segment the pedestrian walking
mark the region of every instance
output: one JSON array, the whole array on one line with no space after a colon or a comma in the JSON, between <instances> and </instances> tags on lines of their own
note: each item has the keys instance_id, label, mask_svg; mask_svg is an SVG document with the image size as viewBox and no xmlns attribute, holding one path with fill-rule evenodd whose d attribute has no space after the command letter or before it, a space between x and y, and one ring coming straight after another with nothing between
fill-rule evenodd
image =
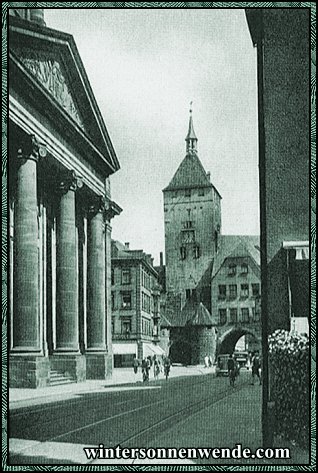
<instances>
[{"instance_id":1,"label":"pedestrian walking","mask_svg":"<svg viewBox=\"0 0 318 473\"><path fill-rule=\"evenodd\" d=\"M135 355L133 362L133 369L136 376L138 373L139 362L137 358L136 357Z\"/></svg>"},{"instance_id":2,"label":"pedestrian walking","mask_svg":"<svg viewBox=\"0 0 318 473\"><path fill-rule=\"evenodd\" d=\"M207 354L204 359L205 368L208 368L209 366L209 357Z\"/></svg>"},{"instance_id":3,"label":"pedestrian walking","mask_svg":"<svg viewBox=\"0 0 318 473\"><path fill-rule=\"evenodd\" d=\"M236 374L236 370L235 361L232 354L230 354L229 357L227 365L228 369L228 377L229 375L230 386L234 387Z\"/></svg>"},{"instance_id":4,"label":"pedestrian walking","mask_svg":"<svg viewBox=\"0 0 318 473\"><path fill-rule=\"evenodd\" d=\"M168 379L170 373L171 363L169 357L166 357L164 361L164 372L166 380Z\"/></svg>"},{"instance_id":5,"label":"pedestrian walking","mask_svg":"<svg viewBox=\"0 0 318 473\"><path fill-rule=\"evenodd\" d=\"M252 359L252 385L254 385L254 381L255 375L259 380L259 384L262 385L260 372L261 365L258 351L256 351Z\"/></svg>"},{"instance_id":6,"label":"pedestrian walking","mask_svg":"<svg viewBox=\"0 0 318 473\"><path fill-rule=\"evenodd\" d=\"M154 355L153 362L154 371L154 375L155 379L158 379L160 371L160 364L159 359L157 359L156 355Z\"/></svg>"},{"instance_id":7,"label":"pedestrian walking","mask_svg":"<svg viewBox=\"0 0 318 473\"><path fill-rule=\"evenodd\" d=\"M209 367L212 367L213 366L213 362L211 354L209 357Z\"/></svg>"},{"instance_id":8,"label":"pedestrian walking","mask_svg":"<svg viewBox=\"0 0 318 473\"><path fill-rule=\"evenodd\" d=\"M145 382L149 380L149 371L150 367L149 360L146 358L144 358L142 362L142 374L143 382Z\"/></svg>"}]
</instances>

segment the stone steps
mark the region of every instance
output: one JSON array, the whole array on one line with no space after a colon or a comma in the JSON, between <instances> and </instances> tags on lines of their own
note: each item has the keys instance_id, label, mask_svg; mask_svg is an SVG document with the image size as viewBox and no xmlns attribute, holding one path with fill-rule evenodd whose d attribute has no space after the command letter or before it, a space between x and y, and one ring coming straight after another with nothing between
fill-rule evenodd
<instances>
[{"instance_id":1,"label":"stone steps","mask_svg":"<svg viewBox=\"0 0 318 473\"><path fill-rule=\"evenodd\" d=\"M64 374L54 370L51 370L50 373L50 386L59 385L61 385L73 383L75 382L75 380L69 376L65 376Z\"/></svg>"}]
</instances>

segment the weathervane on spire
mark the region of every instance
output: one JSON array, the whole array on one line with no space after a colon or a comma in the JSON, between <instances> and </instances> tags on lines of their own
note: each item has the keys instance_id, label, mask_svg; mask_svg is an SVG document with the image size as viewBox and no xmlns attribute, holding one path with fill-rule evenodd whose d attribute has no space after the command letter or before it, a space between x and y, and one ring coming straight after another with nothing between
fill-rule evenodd
<instances>
[{"instance_id":1,"label":"weathervane on spire","mask_svg":"<svg viewBox=\"0 0 318 473\"><path fill-rule=\"evenodd\" d=\"M186 145L186 151L189 152L197 152L197 141L198 141L194 131L193 124L192 113L192 109L193 101L190 102L190 106L189 113L190 111L189 124L188 133L185 140L187 144Z\"/></svg>"},{"instance_id":2,"label":"weathervane on spire","mask_svg":"<svg viewBox=\"0 0 318 473\"><path fill-rule=\"evenodd\" d=\"M190 110L189 111L191 115L192 113L192 107L193 101L190 101Z\"/></svg>"}]
</instances>

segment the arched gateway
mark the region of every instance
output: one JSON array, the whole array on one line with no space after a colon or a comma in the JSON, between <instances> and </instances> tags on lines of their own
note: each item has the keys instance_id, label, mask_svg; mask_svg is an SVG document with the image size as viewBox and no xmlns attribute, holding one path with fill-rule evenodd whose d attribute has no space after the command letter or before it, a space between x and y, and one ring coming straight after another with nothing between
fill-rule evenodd
<instances>
[{"instance_id":1,"label":"arched gateway","mask_svg":"<svg viewBox=\"0 0 318 473\"><path fill-rule=\"evenodd\" d=\"M236 345L238 341L242 336L249 335L253 340L253 345L254 347L258 346L258 349L261 345L261 337L254 332L250 329L243 326L234 326L230 328L219 337L217 345L217 354L226 354L233 353Z\"/></svg>"}]
</instances>

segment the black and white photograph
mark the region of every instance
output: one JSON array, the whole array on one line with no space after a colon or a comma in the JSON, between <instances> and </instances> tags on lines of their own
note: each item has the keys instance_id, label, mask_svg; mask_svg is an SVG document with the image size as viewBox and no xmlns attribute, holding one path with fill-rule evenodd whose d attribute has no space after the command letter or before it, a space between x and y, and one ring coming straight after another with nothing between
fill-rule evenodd
<instances>
[{"instance_id":1,"label":"black and white photograph","mask_svg":"<svg viewBox=\"0 0 318 473\"><path fill-rule=\"evenodd\" d=\"M311 429L315 399L315 312L311 312L311 292L316 288L314 279L316 194L311 165L311 117L315 117L316 95L314 19L317 11L314 3L109 3L26 3L10 3L4 8L7 39L7 127L3 139L7 160L3 166L7 204L6 282L7 309L3 318L3 351L6 427L3 437L6 469L59 465L110 468L121 465L193 469L209 465L235 467L313 467L315 460L314 436Z\"/></svg>"}]
</instances>

